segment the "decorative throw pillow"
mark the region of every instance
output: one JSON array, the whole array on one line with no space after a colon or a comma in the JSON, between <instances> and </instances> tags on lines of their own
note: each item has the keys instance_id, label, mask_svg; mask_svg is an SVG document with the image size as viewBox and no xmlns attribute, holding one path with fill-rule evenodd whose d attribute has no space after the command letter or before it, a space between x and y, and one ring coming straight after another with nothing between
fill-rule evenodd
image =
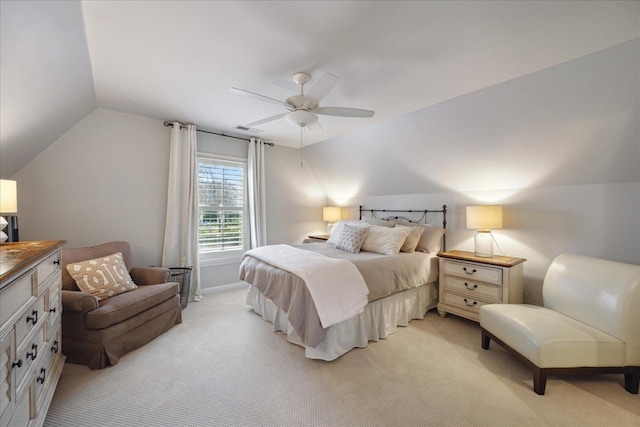
<instances>
[{"instance_id":1,"label":"decorative throw pillow","mask_svg":"<svg viewBox=\"0 0 640 427\"><path fill-rule=\"evenodd\" d=\"M406 228L410 231L402 246L400 252L410 253L414 252L419 242L420 238L424 231L424 227L409 227L396 224L396 228Z\"/></svg>"},{"instance_id":2,"label":"decorative throw pillow","mask_svg":"<svg viewBox=\"0 0 640 427\"><path fill-rule=\"evenodd\" d=\"M329 244L335 245L337 241L341 234L343 226L346 224L353 225L367 226L368 225L362 223L359 221L350 221L342 220L338 222L338 223L331 233L331 234L327 242Z\"/></svg>"},{"instance_id":3,"label":"decorative throw pillow","mask_svg":"<svg viewBox=\"0 0 640 427\"><path fill-rule=\"evenodd\" d=\"M132 280L124 263L122 254L119 252L112 255L67 265L67 269L81 291L95 295L100 300L106 299L115 295L132 290L137 289L137 285Z\"/></svg>"},{"instance_id":4,"label":"decorative throw pillow","mask_svg":"<svg viewBox=\"0 0 640 427\"><path fill-rule=\"evenodd\" d=\"M335 245L335 248L345 250L354 253L359 253L362 245L369 231L369 227L355 226L347 224L344 224Z\"/></svg>"},{"instance_id":5,"label":"decorative throw pillow","mask_svg":"<svg viewBox=\"0 0 640 427\"><path fill-rule=\"evenodd\" d=\"M397 224L405 226L415 227L419 227L423 228L423 232L415 249L417 251L429 253L435 253L439 248L441 239L445 232L443 228L435 226L418 224L402 221L398 221Z\"/></svg>"},{"instance_id":6,"label":"decorative throw pillow","mask_svg":"<svg viewBox=\"0 0 640 427\"><path fill-rule=\"evenodd\" d=\"M377 253L385 255L397 255L411 230L409 227L402 227L392 228L381 226L372 226L369 231L362 245L361 250L364 251Z\"/></svg>"}]
</instances>

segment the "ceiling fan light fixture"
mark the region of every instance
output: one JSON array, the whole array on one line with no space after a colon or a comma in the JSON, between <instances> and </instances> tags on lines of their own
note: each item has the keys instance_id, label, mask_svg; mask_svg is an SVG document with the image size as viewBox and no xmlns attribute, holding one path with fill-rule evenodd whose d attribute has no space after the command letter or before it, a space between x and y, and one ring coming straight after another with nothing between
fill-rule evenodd
<instances>
[{"instance_id":1,"label":"ceiling fan light fixture","mask_svg":"<svg viewBox=\"0 0 640 427\"><path fill-rule=\"evenodd\" d=\"M313 113L306 110L296 110L285 115L285 120L291 124L295 125L302 128L318 121L317 115Z\"/></svg>"}]
</instances>

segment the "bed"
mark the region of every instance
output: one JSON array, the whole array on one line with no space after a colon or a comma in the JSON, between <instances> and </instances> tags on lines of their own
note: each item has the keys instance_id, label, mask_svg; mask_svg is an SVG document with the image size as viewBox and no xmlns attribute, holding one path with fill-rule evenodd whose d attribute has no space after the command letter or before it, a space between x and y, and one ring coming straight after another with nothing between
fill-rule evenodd
<instances>
[{"instance_id":1,"label":"bed","mask_svg":"<svg viewBox=\"0 0 640 427\"><path fill-rule=\"evenodd\" d=\"M377 341L396 331L397 326L407 326L410 320L423 318L427 311L436 307L438 296L438 251L445 246L446 209L445 205L439 210L408 210L360 209L360 221L341 221L327 243L308 243L300 245L273 245L246 251L240 267L240 278L250 284L246 302L265 320L273 324L273 330L284 332L289 342L305 347L305 357L330 361L357 347L366 347L369 341ZM353 231L367 234L357 251L339 239ZM437 225L429 225L430 213L442 214L442 222Z\"/></svg>"}]
</instances>

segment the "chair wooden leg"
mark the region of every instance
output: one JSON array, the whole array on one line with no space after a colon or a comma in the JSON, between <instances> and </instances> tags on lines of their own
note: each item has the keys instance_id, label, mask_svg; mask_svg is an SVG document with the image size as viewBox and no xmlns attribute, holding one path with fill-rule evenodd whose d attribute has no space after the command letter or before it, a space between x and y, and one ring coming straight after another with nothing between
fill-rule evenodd
<instances>
[{"instance_id":1,"label":"chair wooden leg","mask_svg":"<svg viewBox=\"0 0 640 427\"><path fill-rule=\"evenodd\" d=\"M638 394L640 386L640 368L639 368L631 372L624 374L625 378L625 389L630 393L634 394Z\"/></svg>"},{"instance_id":2,"label":"chair wooden leg","mask_svg":"<svg viewBox=\"0 0 640 427\"><path fill-rule=\"evenodd\" d=\"M544 395L546 386L547 374L546 370L535 366L531 369L533 370L533 375L534 391L539 395Z\"/></svg>"},{"instance_id":3,"label":"chair wooden leg","mask_svg":"<svg viewBox=\"0 0 640 427\"><path fill-rule=\"evenodd\" d=\"M486 350L489 349L490 338L484 329L481 329L481 344L482 348Z\"/></svg>"}]
</instances>

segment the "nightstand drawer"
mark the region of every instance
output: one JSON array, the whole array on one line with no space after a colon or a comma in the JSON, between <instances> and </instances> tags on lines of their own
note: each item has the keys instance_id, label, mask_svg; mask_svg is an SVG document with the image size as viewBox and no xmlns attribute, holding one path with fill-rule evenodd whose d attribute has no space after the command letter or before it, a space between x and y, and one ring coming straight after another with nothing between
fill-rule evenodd
<instances>
[{"instance_id":1,"label":"nightstand drawer","mask_svg":"<svg viewBox=\"0 0 640 427\"><path fill-rule=\"evenodd\" d=\"M502 296L502 287L498 285L493 285L475 281L465 280L461 278L445 275L444 278L444 284L445 290L454 290L460 292L469 293L481 298L493 300L500 303Z\"/></svg>"},{"instance_id":2,"label":"nightstand drawer","mask_svg":"<svg viewBox=\"0 0 640 427\"><path fill-rule=\"evenodd\" d=\"M482 305L491 304L491 302L482 301L482 300L467 296L457 294L445 291L443 301L446 304L453 306L457 306L461 308L471 312L477 315L479 311L479 309Z\"/></svg>"},{"instance_id":3,"label":"nightstand drawer","mask_svg":"<svg viewBox=\"0 0 640 427\"><path fill-rule=\"evenodd\" d=\"M468 263L444 260L443 265L443 273L476 280L495 284L499 285L502 284L502 269Z\"/></svg>"}]
</instances>

